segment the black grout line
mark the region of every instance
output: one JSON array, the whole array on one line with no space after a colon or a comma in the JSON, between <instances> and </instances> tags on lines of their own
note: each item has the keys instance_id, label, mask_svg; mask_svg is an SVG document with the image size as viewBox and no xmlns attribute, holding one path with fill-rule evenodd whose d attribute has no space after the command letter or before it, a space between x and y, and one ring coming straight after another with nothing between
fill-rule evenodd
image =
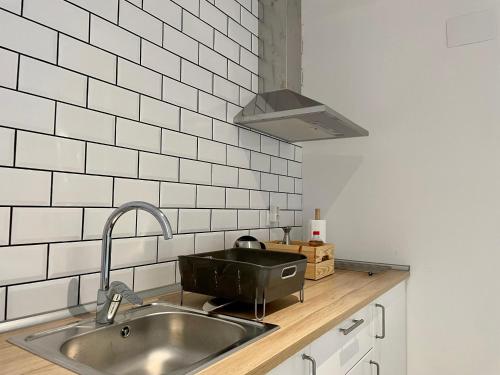
<instances>
[{"instance_id":1,"label":"black grout line","mask_svg":"<svg viewBox=\"0 0 500 375\"><path fill-rule=\"evenodd\" d=\"M19 90L19 86L20 72L20 68L21 54L18 53L17 56L17 63L16 82L15 89L16 91Z\"/></svg>"},{"instance_id":2,"label":"black grout line","mask_svg":"<svg viewBox=\"0 0 500 375\"><path fill-rule=\"evenodd\" d=\"M14 207L10 207L9 214L9 234L8 245L11 245L12 243L12 233L13 219L14 211L13 213Z\"/></svg>"}]
</instances>

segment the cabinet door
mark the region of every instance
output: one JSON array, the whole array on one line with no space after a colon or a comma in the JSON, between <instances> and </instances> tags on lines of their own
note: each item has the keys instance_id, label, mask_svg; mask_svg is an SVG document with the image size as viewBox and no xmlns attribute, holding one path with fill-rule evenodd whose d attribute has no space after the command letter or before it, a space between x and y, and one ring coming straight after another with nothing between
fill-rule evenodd
<instances>
[{"instance_id":1,"label":"cabinet door","mask_svg":"<svg viewBox=\"0 0 500 375\"><path fill-rule=\"evenodd\" d=\"M379 362L384 375L403 375L407 374L406 367L407 350L406 341L406 281L398 285L386 293L376 300L374 306L375 314L375 332L376 336L375 343L375 354ZM385 332L383 330L385 322Z\"/></svg>"},{"instance_id":2,"label":"cabinet door","mask_svg":"<svg viewBox=\"0 0 500 375\"><path fill-rule=\"evenodd\" d=\"M373 350L372 350L366 354L355 366L346 373L346 375L377 375L377 369L376 364L373 360L374 354Z\"/></svg>"},{"instance_id":3,"label":"cabinet door","mask_svg":"<svg viewBox=\"0 0 500 375\"><path fill-rule=\"evenodd\" d=\"M311 363L308 361L303 359L302 356L303 354L310 355L310 348L311 347L307 346L285 361L268 373L267 375L307 375L311 374Z\"/></svg>"}]
</instances>

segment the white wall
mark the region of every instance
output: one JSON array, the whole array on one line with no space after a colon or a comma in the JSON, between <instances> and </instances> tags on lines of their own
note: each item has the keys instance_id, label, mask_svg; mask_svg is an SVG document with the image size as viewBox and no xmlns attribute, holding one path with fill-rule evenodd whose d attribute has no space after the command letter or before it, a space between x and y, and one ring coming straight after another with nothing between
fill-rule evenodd
<instances>
[{"instance_id":1,"label":"white wall","mask_svg":"<svg viewBox=\"0 0 500 375\"><path fill-rule=\"evenodd\" d=\"M412 266L408 298L409 375L433 375L438 374L469 375L478 374L491 375L500 373L499 339L500 335L500 162L500 52L498 40L448 49L446 45L446 19L474 11L500 7L500 1L468 0L330 0L303 2L304 42L304 93L327 103L372 132L368 138L304 143L304 218L309 219L315 206L321 207L328 222L328 237L338 245L337 257L407 264Z\"/></svg>"}]
</instances>

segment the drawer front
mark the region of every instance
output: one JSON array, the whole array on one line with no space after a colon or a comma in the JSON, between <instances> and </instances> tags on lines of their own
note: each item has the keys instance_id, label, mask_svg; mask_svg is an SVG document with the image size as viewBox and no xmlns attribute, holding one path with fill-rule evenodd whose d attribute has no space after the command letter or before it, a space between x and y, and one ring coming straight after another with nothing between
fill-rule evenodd
<instances>
[{"instance_id":1,"label":"drawer front","mask_svg":"<svg viewBox=\"0 0 500 375\"><path fill-rule=\"evenodd\" d=\"M374 341L373 332L374 328L371 307L367 306L322 336L311 344L311 350L312 356L316 359L318 367L318 375L325 374L345 374L365 355L373 348Z\"/></svg>"}]
</instances>

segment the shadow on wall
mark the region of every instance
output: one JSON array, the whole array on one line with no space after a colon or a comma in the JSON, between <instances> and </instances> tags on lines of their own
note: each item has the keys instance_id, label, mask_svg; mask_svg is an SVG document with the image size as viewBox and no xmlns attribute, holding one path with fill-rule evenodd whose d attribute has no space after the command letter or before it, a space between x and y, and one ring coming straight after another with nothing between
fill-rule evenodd
<instances>
[{"instance_id":1,"label":"shadow on wall","mask_svg":"<svg viewBox=\"0 0 500 375\"><path fill-rule=\"evenodd\" d=\"M67 294L67 306L69 306L69 311L72 316L76 316L77 315L82 314L82 310L81 306L77 306L78 302L79 288L79 283L77 278L72 278L69 283L68 285ZM96 292L97 294L97 289Z\"/></svg>"},{"instance_id":2,"label":"shadow on wall","mask_svg":"<svg viewBox=\"0 0 500 375\"><path fill-rule=\"evenodd\" d=\"M326 217L337 199L354 174L363 162L364 157L360 155L354 155L350 156L342 155L334 155L320 151L315 148L314 153L304 153L303 159L304 203L304 216L307 221L311 216L314 208L321 208L323 212L323 217ZM308 231L306 224L303 230Z\"/></svg>"}]
</instances>

